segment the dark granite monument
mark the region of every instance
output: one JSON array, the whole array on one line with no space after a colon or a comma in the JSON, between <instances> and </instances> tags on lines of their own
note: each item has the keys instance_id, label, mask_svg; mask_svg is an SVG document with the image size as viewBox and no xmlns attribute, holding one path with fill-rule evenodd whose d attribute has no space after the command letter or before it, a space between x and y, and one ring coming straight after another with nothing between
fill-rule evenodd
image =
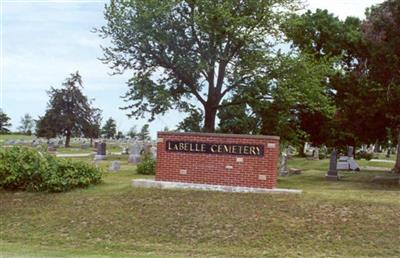
<instances>
[{"instance_id":1,"label":"dark granite monument","mask_svg":"<svg viewBox=\"0 0 400 258\"><path fill-rule=\"evenodd\" d=\"M97 152L95 156L94 155L94 160L102 160L106 159L106 143L102 142L97 144Z\"/></svg>"},{"instance_id":2,"label":"dark granite monument","mask_svg":"<svg viewBox=\"0 0 400 258\"><path fill-rule=\"evenodd\" d=\"M334 150L332 151L330 161L328 173L326 175L326 179L329 181L338 181L340 178L338 174L337 165L337 153L336 149L332 149Z\"/></svg>"}]
</instances>

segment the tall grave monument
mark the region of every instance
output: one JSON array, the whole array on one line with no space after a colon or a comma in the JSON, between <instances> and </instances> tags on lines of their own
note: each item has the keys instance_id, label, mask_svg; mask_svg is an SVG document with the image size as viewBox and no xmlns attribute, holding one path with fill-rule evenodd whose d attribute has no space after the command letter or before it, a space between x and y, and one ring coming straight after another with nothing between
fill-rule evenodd
<instances>
[{"instance_id":1,"label":"tall grave monument","mask_svg":"<svg viewBox=\"0 0 400 258\"><path fill-rule=\"evenodd\" d=\"M337 165L337 152L334 148L331 154L329 168L328 172L326 175L326 179L329 181L338 181L340 178L338 174Z\"/></svg>"}]
</instances>

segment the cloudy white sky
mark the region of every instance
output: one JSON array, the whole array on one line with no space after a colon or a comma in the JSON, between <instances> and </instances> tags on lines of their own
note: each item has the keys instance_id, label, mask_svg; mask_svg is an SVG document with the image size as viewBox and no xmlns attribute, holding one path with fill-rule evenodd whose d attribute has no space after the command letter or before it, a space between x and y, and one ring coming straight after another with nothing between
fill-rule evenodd
<instances>
[{"instance_id":1,"label":"cloudy white sky","mask_svg":"<svg viewBox=\"0 0 400 258\"><path fill-rule=\"evenodd\" d=\"M48 98L46 92L50 86L59 87L63 80L72 72L79 70L84 80L84 93L94 99L94 106L102 108L104 120L109 117L116 119L119 130L126 131L133 125L141 127L145 120L128 119L123 111L118 108L124 104L120 96L126 92L128 75L116 76L110 76L108 67L97 59L103 55L99 46L102 42L96 34L92 33L92 29L104 25L103 11L106 0L0 0L1 24L1 70L0 107L12 118L13 130L19 125L20 118L27 112L35 118L39 115L43 115ZM380 0L307 0L308 9L327 9L341 18L351 16L364 17L365 8L384 1ZM157 130L161 130L166 126L172 128L185 117L174 112L166 116L157 118L151 125L151 131L153 138Z\"/></svg>"}]
</instances>

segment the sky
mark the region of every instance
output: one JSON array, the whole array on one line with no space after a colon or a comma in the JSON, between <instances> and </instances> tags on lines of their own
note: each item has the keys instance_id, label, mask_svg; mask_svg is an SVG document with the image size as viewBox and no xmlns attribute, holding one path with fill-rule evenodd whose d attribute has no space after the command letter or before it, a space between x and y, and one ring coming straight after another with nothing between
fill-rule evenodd
<instances>
[{"instance_id":1,"label":"sky","mask_svg":"<svg viewBox=\"0 0 400 258\"><path fill-rule=\"evenodd\" d=\"M112 116L116 121L118 130L125 132L135 125L139 129L148 120L144 119L128 119L126 111L118 109L125 104L121 97L128 89L126 83L129 78L128 74L110 76L111 70L98 59L103 56L100 45L108 44L93 32L93 28L98 28L105 24L103 13L104 6L109 0L0 0L1 29L0 64L0 107L11 119L13 131L18 127L22 116L27 112L35 118L45 113L48 97L46 92L52 86L57 88L72 73L79 70L82 77L84 86L83 93L93 99L93 106L102 109L103 121ZM365 9L371 5L383 2L383 0L307 0L307 8L312 10L319 9L327 9L342 19L348 16L364 17ZM157 132L167 126L172 130L186 115L173 111L163 116L158 116L150 125L151 136L155 138Z\"/></svg>"}]
</instances>

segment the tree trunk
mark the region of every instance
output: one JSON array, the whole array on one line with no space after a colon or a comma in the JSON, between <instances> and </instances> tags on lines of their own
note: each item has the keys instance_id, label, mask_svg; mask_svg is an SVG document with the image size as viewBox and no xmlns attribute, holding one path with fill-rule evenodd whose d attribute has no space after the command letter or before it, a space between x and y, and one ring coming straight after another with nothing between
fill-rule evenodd
<instances>
[{"instance_id":1,"label":"tree trunk","mask_svg":"<svg viewBox=\"0 0 400 258\"><path fill-rule=\"evenodd\" d=\"M306 155L304 151L306 142L301 141L298 151L299 156L302 157L306 157Z\"/></svg>"},{"instance_id":2,"label":"tree trunk","mask_svg":"<svg viewBox=\"0 0 400 258\"><path fill-rule=\"evenodd\" d=\"M66 133L65 148L69 148L70 147L70 143L71 133L72 132L68 131Z\"/></svg>"},{"instance_id":3,"label":"tree trunk","mask_svg":"<svg viewBox=\"0 0 400 258\"><path fill-rule=\"evenodd\" d=\"M395 167L394 165L393 172L395 173L399 173L400 175L400 132L399 132L397 145L396 160Z\"/></svg>"},{"instance_id":4,"label":"tree trunk","mask_svg":"<svg viewBox=\"0 0 400 258\"><path fill-rule=\"evenodd\" d=\"M215 130L215 122L217 110L214 106L216 105L208 103L205 106L205 117L204 128L205 132L213 133Z\"/></svg>"}]
</instances>

